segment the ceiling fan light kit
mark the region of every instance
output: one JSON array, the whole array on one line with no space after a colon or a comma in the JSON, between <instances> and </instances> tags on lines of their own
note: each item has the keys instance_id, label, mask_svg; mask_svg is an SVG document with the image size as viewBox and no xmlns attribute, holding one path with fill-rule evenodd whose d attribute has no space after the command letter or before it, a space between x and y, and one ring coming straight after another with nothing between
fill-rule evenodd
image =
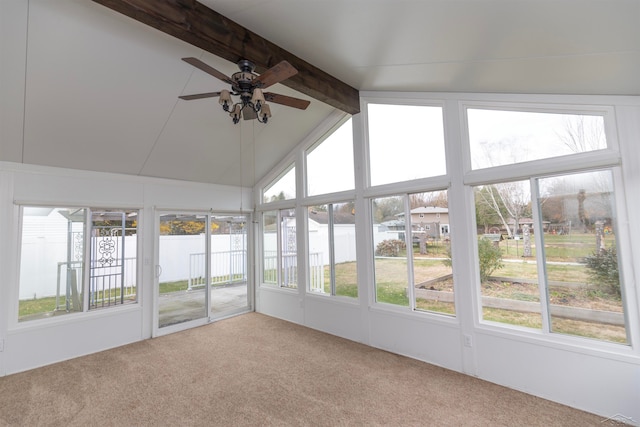
<instances>
[{"instance_id":1,"label":"ceiling fan light kit","mask_svg":"<svg viewBox=\"0 0 640 427\"><path fill-rule=\"evenodd\" d=\"M224 89L219 92L212 92L200 94L180 96L180 99L189 100L213 97L219 96L219 103L225 112L228 112L234 124L239 123L241 116L246 120L255 119L261 123L266 123L271 116L271 111L267 101L303 110L307 108L310 102L305 100L272 93L264 93L263 89L280 82L296 74L297 70L286 61L281 62L260 75L254 73L255 66L252 62L245 59L238 61L239 72L234 73L230 78L196 58L190 57L183 60L205 72L231 85L231 90ZM240 100L235 103L232 96L239 96Z\"/></svg>"}]
</instances>

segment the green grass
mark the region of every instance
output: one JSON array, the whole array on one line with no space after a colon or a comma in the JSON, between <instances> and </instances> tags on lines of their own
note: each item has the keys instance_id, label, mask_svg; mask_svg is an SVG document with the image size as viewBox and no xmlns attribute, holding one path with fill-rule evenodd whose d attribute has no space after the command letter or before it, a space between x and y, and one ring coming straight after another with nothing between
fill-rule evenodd
<instances>
[{"instance_id":1,"label":"green grass","mask_svg":"<svg viewBox=\"0 0 640 427\"><path fill-rule=\"evenodd\" d=\"M449 303L432 300L417 298L416 301L416 308L417 310L434 312L446 314L455 315L455 307L453 303Z\"/></svg>"},{"instance_id":2,"label":"green grass","mask_svg":"<svg viewBox=\"0 0 640 427\"><path fill-rule=\"evenodd\" d=\"M508 324L530 328L541 330L542 326L542 322L541 315L536 313L525 313L508 310L483 307L483 319L485 320Z\"/></svg>"},{"instance_id":3,"label":"green grass","mask_svg":"<svg viewBox=\"0 0 640 427\"><path fill-rule=\"evenodd\" d=\"M627 343L625 328L622 326L615 326L568 319L556 318L552 318L552 328L553 332L563 334L583 337L619 343ZM536 313L524 313L508 310L483 307L483 319L512 325L540 330L542 327L542 322L541 315Z\"/></svg>"},{"instance_id":4,"label":"green grass","mask_svg":"<svg viewBox=\"0 0 640 427\"><path fill-rule=\"evenodd\" d=\"M557 264L546 264L547 280L580 283L587 283L589 280L589 273L585 265ZM503 267L493 272L492 276L510 277L537 280L538 276L537 268L537 264L534 259L529 259L521 262L504 262Z\"/></svg>"},{"instance_id":5,"label":"green grass","mask_svg":"<svg viewBox=\"0 0 640 427\"><path fill-rule=\"evenodd\" d=\"M545 247L545 256L548 261L573 262L579 262L585 257L594 253L596 249L596 236L592 233L573 233L570 235L560 235L544 234L543 238ZM524 248L524 244L523 240L505 240L500 243L504 258L517 259L522 257ZM610 246L616 243L614 235L606 235L605 240L606 246ZM530 259L535 260L536 252L535 238L532 234L531 239L532 255Z\"/></svg>"},{"instance_id":6,"label":"green grass","mask_svg":"<svg viewBox=\"0 0 640 427\"><path fill-rule=\"evenodd\" d=\"M53 313L56 309L56 296L47 297L24 300L19 300L19 319L21 319L29 316L42 315L48 313ZM98 300L102 299L105 293L109 297L109 292L103 293L101 290L96 296ZM111 298L120 298L120 290L118 287L115 291L115 296L111 294ZM64 308L65 304L65 297L60 295L60 303ZM130 300L136 297L125 297L125 299Z\"/></svg>"},{"instance_id":7,"label":"green grass","mask_svg":"<svg viewBox=\"0 0 640 427\"><path fill-rule=\"evenodd\" d=\"M188 280L180 280L182 281L163 282L159 283L159 294L163 294L188 290Z\"/></svg>"},{"instance_id":8,"label":"green grass","mask_svg":"<svg viewBox=\"0 0 640 427\"><path fill-rule=\"evenodd\" d=\"M426 250L427 254L420 254L420 248L419 244L413 244L413 251L414 256L421 256L444 257L449 257L449 245L442 242L436 242L430 241L432 242L427 242Z\"/></svg>"},{"instance_id":9,"label":"green grass","mask_svg":"<svg viewBox=\"0 0 640 427\"><path fill-rule=\"evenodd\" d=\"M56 297L46 297L42 298L39 298L27 300L19 300L19 318L38 314L49 313L54 311L56 307Z\"/></svg>"}]
</instances>

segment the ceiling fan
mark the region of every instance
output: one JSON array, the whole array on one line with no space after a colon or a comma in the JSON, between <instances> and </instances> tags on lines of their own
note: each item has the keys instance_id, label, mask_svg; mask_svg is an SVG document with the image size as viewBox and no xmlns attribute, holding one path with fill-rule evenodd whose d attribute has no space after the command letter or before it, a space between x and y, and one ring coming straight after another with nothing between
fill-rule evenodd
<instances>
[{"instance_id":1,"label":"ceiling fan","mask_svg":"<svg viewBox=\"0 0 640 427\"><path fill-rule=\"evenodd\" d=\"M240 70L229 77L198 59L193 57L181 58L193 66L231 85L231 91L225 89L218 92L212 92L190 95L179 96L180 99L190 100L214 97L218 97L224 111L229 113L236 125L239 121L241 116L246 120L256 119L262 123L266 123L271 115L270 108L266 101L304 110L308 107L310 101L269 92L263 92L263 89L287 79L299 72L287 61L280 62L260 75L254 73L255 66L252 62L245 59L240 60L237 64ZM231 96L240 96L239 102L234 103Z\"/></svg>"}]
</instances>

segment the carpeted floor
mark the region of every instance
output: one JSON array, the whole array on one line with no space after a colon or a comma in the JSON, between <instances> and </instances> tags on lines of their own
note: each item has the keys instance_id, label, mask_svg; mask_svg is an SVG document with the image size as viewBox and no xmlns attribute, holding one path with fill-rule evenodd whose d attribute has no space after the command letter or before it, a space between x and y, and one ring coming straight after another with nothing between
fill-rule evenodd
<instances>
[{"instance_id":1,"label":"carpeted floor","mask_svg":"<svg viewBox=\"0 0 640 427\"><path fill-rule=\"evenodd\" d=\"M22 373L0 378L0 425L19 426L236 426L240 425L321 426L602 426L602 417L577 410L411 359L389 353L256 313L251 313L171 335L141 342Z\"/></svg>"}]
</instances>

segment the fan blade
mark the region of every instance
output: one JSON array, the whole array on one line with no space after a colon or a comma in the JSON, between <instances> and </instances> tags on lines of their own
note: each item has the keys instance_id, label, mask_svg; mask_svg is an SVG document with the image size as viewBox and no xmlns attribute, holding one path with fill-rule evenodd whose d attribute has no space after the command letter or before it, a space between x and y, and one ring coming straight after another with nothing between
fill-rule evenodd
<instances>
[{"instance_id":1,"label":"fan blade","mask_svg":"<svg viewBox=\"0 0 640 427\"><path fill-rule=\"evenodd\" d=\"M285 80L290 77L298 73L297 69L294 68L291 64L286 61L282 61L269 69L253 80L253 86L261 88L266 88L281 81Z\"/></svg>"},{"instance_id":2,"label":"fan blade","mask_svg":"<svg viewBox=\"0 0 640 427\"><path fill-rule=\"evenodd\" d=\"M216 97L220 95L220 92L211 92L207 93L203 93L199 94L187 95L179 96L180 99L186 100L190 100L207 98Z\"/></svg>"},{"instance_id":3,"label":"fan blade","mask_svg":"<svg viewBox=\"0 0 640 427\"><path fill-rule=\"evenodd\" d=\"M265 100L270 102L304 110L310 105L310 101L305 100L274 93L267 92L263 94L265 98Z\"/></svg>"},{"instance_id":4,"label":"fan blade","mask_svg":"<svg viewBox=\"0 0 640 427\"><path fill-rule=\"evenodd\" d=\"M221 72L206 64L200 60L196 58L192 57L185 57L187 58L182 58L182 60L199 69L229 84L233 84L233 81L231 79Z\"/></svg>"},{"instance_id":5,"label":"fan blade","mask_svg":"<svg viewBox=\"0 0 640 427\"><path fill-rule=\"evenodd\" d=\"M245 106L242 111L244 120L249 120L256 119L257 117L257 115L255 111L249 106Z\"/></svg>"}]
</instances>

